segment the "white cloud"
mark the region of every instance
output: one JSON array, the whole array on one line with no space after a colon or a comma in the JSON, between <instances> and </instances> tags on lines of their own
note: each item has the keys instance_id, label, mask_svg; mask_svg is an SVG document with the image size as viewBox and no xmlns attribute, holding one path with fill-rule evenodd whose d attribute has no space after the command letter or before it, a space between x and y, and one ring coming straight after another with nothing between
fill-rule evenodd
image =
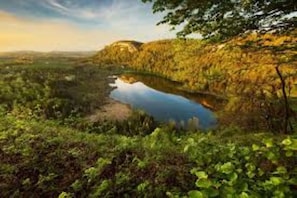
<instances>
[{"instance_id":1,"label":"white cloud","mask_svg":"<svg viewBox=\"0 0 297 198\"><path fill-rule=\"evenodd\" d=\"M146 41L160 38L170 38L175 37L175 32L169 32L170 27L166 25L156 26L157 23L162 19L162 15L152 14L151 4L146 4L142 3L138 0L112 0L110 4L106 5L102 4L95 4L98 6L92 7L88 6L80 7L72 0L70 4L65 0L63 4L56 0L46 0L46 6L56 11L63 15L73 18L87 20L103 24L102 28L108 29L113 32L120 32L125 38L130 39L137 39L142 41Z\"/></svg>"},{"instance_id":2,"label":"white cloud","mask_svg":"<svg viewBox=\"0 0 297 198\"><path fill-rule=\"evenodd\" d=\"M144 4L137 0L131 0L127 1L119 0L114 0L111 6L107 8L101 8L100 13L101 20L110 26L111 31L120 32L128 39L134 39L142 41L148 41L158 39L167 38L171 38L175 37L175 32L169 32L170 27L168 25L164 25L156 26L156 25L163 17L159 14L152 14L151 5L149 4Z\"/></svg>"},{"instance_id":3,"label":"white cloud","mask_svg":"<svg viewBox=\"0 0 297 198\"><path fill-rule=\"evenodd\" d=\"M58 0L47 0L48 4L54 8L56 8L63 11L67 12L71 11L70 10L61 4L56 1Z\"/></svg>"},{"instance_id":4,"label":"white cloud","mask_svg":"<svg viewBox=\"0 0 297 198\"><path fill-rule=\"evenodd\" d=\"M14 15L6 12L2 12L0 7L0 51L23 50L39 50L43 51L60 50L97 50L108 44L117 40L136 40L144 42L154 40L175 37L175 32L169 32L169 27L165 25L160 26L156 26L156 23L163 18L159 15L153 15L149 4L144 4L137 0L113 0L107 4L100 4L99 0L93 5L88 4L81 6L78 1L41 0L43 1L34 2L46 9L51 10L51 12L41 18L37 18L32 14L29 19L25 17L17 17ZM28 0L27 4L34 1Z\"/></svg>"},{"instance_id":5,"label":"white cloud","mask_svg":"<svg viewBox=\"0 0 297 198\"><path fill-rule=\"evenodd\" d=\"M74 2L70 1L65 1L65 3L64 4L60 3L56 0L45 0L47 1L43 2L43 6L68 17L78 18L88 20L95 19L99 19L101 16L101 14L93 8L83 7L83 8L76 5Z\"/></svg>"}]
</instances>

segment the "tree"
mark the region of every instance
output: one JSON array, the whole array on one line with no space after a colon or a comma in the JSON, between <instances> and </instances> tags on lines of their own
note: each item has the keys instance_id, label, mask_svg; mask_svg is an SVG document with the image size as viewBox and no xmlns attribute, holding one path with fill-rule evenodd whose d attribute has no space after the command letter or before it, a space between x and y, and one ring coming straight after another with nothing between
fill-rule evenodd
<instances>
[{"instance_id":1,"label":"tree","mask_svg":"<svg viewBox=\"0 0 297 198\"><path fill-rule=\"evenodd\" d=\"M167 23L174 28L180 25L184 28L176 34L183 37L193 33L199 33L205 38L211 38L217 40L225 40L253 32L260 33L276 33L291 32L297 28L297 5L296 0L141 0L144 2L149 2L153 3L153 12L166 12L163 20L159 24ZM286 82L284 77L281 72L280 67L283 61L276 61L275 68L277 74L280 80L280 85L283 96L283 112L281 128L281 132L286 133L293 131L290 121L290 117L289 113L290 109L286 89ZM269 51L279 60L279 54L285 54L286 58L290 62L296 62L296 43L283 43L278 46L267 46L259 44L256 40L255 44L262 51ZM291 55L287 52L292 52Z\"/></svg>"},{"instance_id":2,"label":"tree","mask_svg":"<svg viewBox=\"0 0 297 198\"><path fill-rule=\"evenodd\" d=\"M166 13L163 20L158 23L161 24L166 23L174 27L180 25L184 28L177 34L180 36L185 36L194 33L199 33L205 38L209 38L226 39L252 31L263 32L271 32L288 31L297 27L297 5L296 0L141 0L144 2L153 2L153 12L164 12Z\"/></svg>"}]
</instances>

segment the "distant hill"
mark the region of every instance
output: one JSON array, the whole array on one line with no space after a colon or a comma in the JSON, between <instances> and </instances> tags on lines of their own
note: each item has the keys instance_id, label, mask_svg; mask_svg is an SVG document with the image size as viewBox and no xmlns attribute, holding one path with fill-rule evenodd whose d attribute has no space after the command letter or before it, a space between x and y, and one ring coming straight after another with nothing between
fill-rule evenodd
<instances>
[{"instance_id":1,"label":"distant hill","mask_svg":"<svg viewBox=\"0 0 297 198\"><path fill-rule=\"evenodd\" d=\"M0 57L10 58L14 58L22 56L39 57L78 57L76 58L85 57L89 57L94 55L98 52L94 51L57 51L47 52L29 51L13 51L11 52L0 52Z\"/></svg>"}]
</instances>

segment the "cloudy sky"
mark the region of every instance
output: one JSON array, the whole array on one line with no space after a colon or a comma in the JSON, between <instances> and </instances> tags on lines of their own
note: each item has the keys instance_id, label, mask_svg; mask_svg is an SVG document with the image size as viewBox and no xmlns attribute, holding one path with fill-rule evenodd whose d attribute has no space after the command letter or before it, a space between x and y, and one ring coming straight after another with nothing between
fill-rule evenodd
<instances>
[{"instance_id":1,"label":"cloudy sky","mask_svg":"<svg viewBox=\"0 0 297 198\"><path fill-rule=\"evenodd\" d=\"M85 50L97 50L114 41L125 39L143 41L147 41L166 38L171 38L175 36L175 33L169 31L169 27L165 25L159 26L155 24L162 19L162 16L152 13L150 4L144 4L139 0L0 0L0 51L28 50L43 51L51 51L62 50L66 51Z\"/></svg>"}]
</instances>

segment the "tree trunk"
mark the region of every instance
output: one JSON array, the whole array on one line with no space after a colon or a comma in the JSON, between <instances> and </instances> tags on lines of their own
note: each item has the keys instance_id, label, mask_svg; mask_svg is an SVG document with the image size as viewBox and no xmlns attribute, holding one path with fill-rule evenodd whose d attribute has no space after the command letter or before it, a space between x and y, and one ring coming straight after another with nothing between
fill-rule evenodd
<instances>
[{"instance_id":1,"label":"tree trunk","mask_svg":"<svg viewBox=\"0 0 297 198\"><path fill-rule=\"evenodd\" d=\"M292 125L290 121L290 109L288 99L286 92L286 83L284 78L279 68L279 66L278 64L275 68L278 75L281 81L282 95L283 95L284 103L284 109L285 113L283 123L283 127L282 125L283 130L282 132L286 134L287 134L293 131L293 129Z\"/></svg>"}]
</instances>

